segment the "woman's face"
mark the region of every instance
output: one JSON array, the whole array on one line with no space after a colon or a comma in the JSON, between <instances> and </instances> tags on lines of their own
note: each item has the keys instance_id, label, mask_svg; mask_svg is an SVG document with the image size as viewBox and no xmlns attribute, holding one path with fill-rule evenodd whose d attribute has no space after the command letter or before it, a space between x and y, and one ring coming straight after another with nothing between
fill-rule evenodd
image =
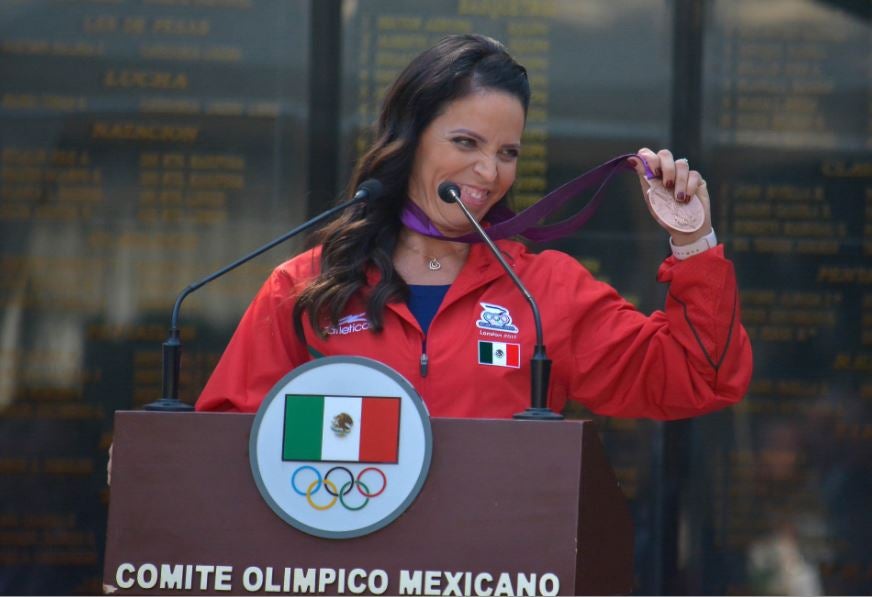
<instances>
[{"instance_id":1,"label":"woman's face","mask_svg":"<svg viewBox=\"0 0 872 597\"><path fill-rule=\"evenodd\" d=\"M471 227L459 207L442 201L437 194L438 185L445 181L452 181L460 187L462 201L479 222L492 206L503 197L514 182L524 126L524 111L521 102L511 94L492 90L481 90L454 101L424 130L417 148L409 184L408 195L427 215L439 231L448 236L456 236L469 232Z\"/></svg>"}]
</instances>

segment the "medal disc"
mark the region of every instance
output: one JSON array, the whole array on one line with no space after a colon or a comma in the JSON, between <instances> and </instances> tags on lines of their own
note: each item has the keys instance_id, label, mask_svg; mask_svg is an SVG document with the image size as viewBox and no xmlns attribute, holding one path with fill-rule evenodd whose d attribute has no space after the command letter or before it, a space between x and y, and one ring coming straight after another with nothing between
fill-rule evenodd
<instances>
[{"instance_id":1,"label":"medal disc","mask_svg":"<svg viewBox=\"0 0 872 597\"><path fill-rule=\"evenodd\" d=\"M650 185L647 195L651 209L660 222L670 228L682 232L689 233L697 231L702 227L705 217L704 207L699 199L695 195L686 203L677 202L671 192L667 191L658 180L653 179L648 181Z\"/></svg>"}]
</instances>

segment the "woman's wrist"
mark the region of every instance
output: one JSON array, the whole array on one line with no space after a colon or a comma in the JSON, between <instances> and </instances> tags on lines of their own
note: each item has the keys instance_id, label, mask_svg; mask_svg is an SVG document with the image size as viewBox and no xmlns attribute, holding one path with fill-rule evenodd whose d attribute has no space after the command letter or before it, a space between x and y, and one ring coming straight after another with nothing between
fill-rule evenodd
<instances>
[{"instance_id":1,"label":"woman's wrist","mask_svg":"<svg viewBox=\"0 0 872 597\"><path fill-rule=\"evenodd\" d=\"M706 251L717 246L717 240L713 227L709 233L694 240L687 241L684 239L674 239L671 235L669 241L673 256L680 260L683 260Z\"/></svg>"}]
</instances>

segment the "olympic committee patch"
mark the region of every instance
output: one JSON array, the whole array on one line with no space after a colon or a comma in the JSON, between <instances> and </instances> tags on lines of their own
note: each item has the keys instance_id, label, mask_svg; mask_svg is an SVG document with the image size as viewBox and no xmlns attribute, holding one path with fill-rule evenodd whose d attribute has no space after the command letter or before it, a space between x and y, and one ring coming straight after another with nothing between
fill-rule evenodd
<instances>
[{"instance_id":1,"label":"olympic committee patch","mask_svg":"<svg viewBox=\"0 0 872 597\"><path fill-rule=\"evenodd\" d=\"M304 364L287 375L275 385L261 404L254 421L249 442L250 459L254 480L264 500L279 517L303 532L324 538L343 539L365 535L387 526L403 513L418 495L428 475L432 452L432 436L429 415L423 402L409 382L398 373L380 362L360 357L326 357Z\"/></svg>"}]
</instances>

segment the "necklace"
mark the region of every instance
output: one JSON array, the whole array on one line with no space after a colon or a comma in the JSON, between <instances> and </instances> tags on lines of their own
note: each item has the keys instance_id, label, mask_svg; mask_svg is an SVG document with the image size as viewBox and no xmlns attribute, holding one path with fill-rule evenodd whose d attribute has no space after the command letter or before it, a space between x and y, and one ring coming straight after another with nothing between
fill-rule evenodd
<instances>
[{"instance_id":1,"label":"necklace","mask_svg":"<svg viewBox=\"0 0 872 597\"><path fill-rule=\"evenodd\" d=\"M440 260L459 253L466 249L466 246L462 246L440 256L435 256L424 252L414 247L407 243L404 242L401 244L411 251L423 257L428 260L428 269L433 272L439 271L442 267L442 264Z\"/></svg>"}]
</instances>

